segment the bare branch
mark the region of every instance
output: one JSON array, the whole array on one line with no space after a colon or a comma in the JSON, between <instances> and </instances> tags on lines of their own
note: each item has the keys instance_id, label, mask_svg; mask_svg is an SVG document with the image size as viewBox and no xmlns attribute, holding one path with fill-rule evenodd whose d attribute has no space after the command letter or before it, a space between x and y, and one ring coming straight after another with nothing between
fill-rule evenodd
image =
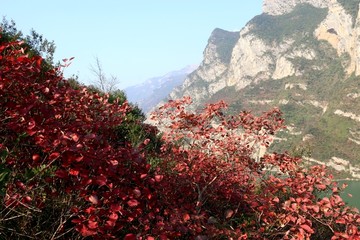
<instances>
[{"instance_id":1,"label":"bare branch","mask_svg":"<svg viewBox=\"0 0 360 240\"><path fill-rule=\"evenodd\" d=\"M108 79L104 71L101 63L98 57L96 57L95 60L95 65L90 65L90 70L96 78L96 80L94 82L94 86L101 90L102 92L107 93L111 92L116 90L116 84L117 86L119 82L116 76L112 75Z\"/></svg>"}]
</instances>

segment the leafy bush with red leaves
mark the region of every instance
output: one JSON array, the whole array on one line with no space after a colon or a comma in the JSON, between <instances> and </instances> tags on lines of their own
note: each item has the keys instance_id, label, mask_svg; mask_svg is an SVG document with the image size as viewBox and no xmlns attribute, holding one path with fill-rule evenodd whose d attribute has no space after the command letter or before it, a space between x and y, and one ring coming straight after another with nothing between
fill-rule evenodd
<instances>
[{"instance_id":1,"label":"leafy bush with red leaves","mask_svg":"<svg viewBox=\"0 0 360 240\"><path fill-rule=\"evenodd\" d=\"M165 210L171 223L182 228L179 231L192 237L201 236L212 239L221 237L243 239L360 239L360 217L357 210L348 208L339 195L340 188L332 179L331 175L327 175L325 166L315 166L308 169L301 167L301 159L292 157L286 154L261 154L261 148L267 148L272 141L272 136L284 126L279 109L274 109L259 117L254 116L248 112L242 112L236 116L225 115L227 105L223 102L208 105L204 110L196 113L187 110L191 100L188 96L180 100L170 101L152 116L164 129L163 160L161 170L167 181L161 181L163 192L158 191L159 200L169 208Z\"/></svg>"},{"instance_id":2,"label":"leafy bush with red leaves","mask_svg":"<svg viewBox=\"0 0 360 240\"><path fill-rule=\"evenodd\" d=\"M1 165L6 181L0 222L2 234L9 238L24 236L46 239L64 237L65 239L76 238L75 229L83 236L92 236L96 238L109 238L113 236L121 237L128 233L141 232L143 228L139 222L139 217L151 213L156 202L156 195L152 187L156 181L149 174L150 165L146 161L141 150L144 144L135 149L127 142L117 143L116 128L127 122L128 102L109 104L106 96L88 92L85 87L74 91L56 69L49 70L42 68L42 58L38 56L28 56L22 42L7 42L0 45L0 123L2 159Z\"/></svg>"},{"instance_id":3,"label":"leafy bush with red leaves","mask_svg":"<svg viewBox=\"0 0 360 240\"><path fill-rule=\"evenodd\" d=\"M27 55L22 42L5 42L0 43L0 158L0 192L3 196L0 212L0 237L8 239L34 238L39 239L218 239L224 238L229 239L359 239L360 214L346 206L338 194L340 189L327 174L324 167L316 166L309 169L302 168L300 159L284 154L259 154L259 150L268 148L274 134L284 126L281 114L277 108L257 118L247 111L235 116L225 115L226 103L209 104L202 112L187 111L186 105L191 103L190 98L171 101L154 114L153 120L160 122L164 130L161 153L148 149L150 138L136 146L126 139L129 108L128 102L110 104L107 96L88 91L85 87L73 88L63 78L58 69L43 67L43 59L38 56ZM157 133L156 129L148 125L142 125L151 136ZM151 151L152 161L146 159Z\"/></svg>"}]
</instances>

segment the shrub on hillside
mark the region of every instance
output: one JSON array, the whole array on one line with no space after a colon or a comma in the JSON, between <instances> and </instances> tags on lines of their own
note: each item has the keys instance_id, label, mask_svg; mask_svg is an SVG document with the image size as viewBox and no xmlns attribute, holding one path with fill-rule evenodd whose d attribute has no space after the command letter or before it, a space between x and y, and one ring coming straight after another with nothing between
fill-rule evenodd
<instances>
[{"instance_id":1,"label":"shrub on hillside","mask_svg":"<svg viewBox=\"0 0 360 240\"><path fill-rule=\"evenodd\" d=\"M269 154L263 156L257 152L261 147L268 148L274 134L284 126L279 109L275 109L257 117L246 111L232 117L225 114L226 104L222 102L208 105L202 112L186 111L186 105L192 103L190 98L168 102L155 114L153 120L160 122L165 131L161 141L156 137L157 129L131 118L136 114L125 100L121 103L104 95L80 86L74 87L65 80L57 69L44 67L43 59L37 55L27 55L22 42L14 41L2 41L0 45L0 192L2 199L0 210L0 237L7 239L33 238L38 239L215 239L227 238L248 239L321 239L328 237L334 239L359 239L360 214L346 206L338 194L340 188L334 183L321 165L305 170L299 165L300 159L284 154Z\"/></svg>"},{"instance_id":2,"label":"shrub on hillside","mask_svg":"<svg viewBox=\"0 0 360 240\"><path fill-rule=\"evenodd\" d=\"M1 237L9 239L28 237L47 239L54 238L74 239L80 236L92 236L96 238L109 238L113 236L124 236L130 232L142 232L143 227L139 226L138 218L144 217L154 211L153 206L156 201L153 186L155 181L149 173L150 165L146 162L142 148L146 146L142 144L134 148L128 140L119 144L116 129L127 121L127 113L131 110L127 102L110 104L106 96L90 92L84 87L74 89L63 78L56 69L43 68L43 59L39 56L28 56L22 42L1 42L0 49L0 105L1 183L3 198L0 214Z\"/></svg>"},{"instance_id":3,"label":"shrub on hillside","mask_svg":"<svg viewBox=\"0 0 360 240\"><path fill-rule=\"evenodd\" d=\"M279 109L275 109L257 117L248 112L242 112L237 115L230 116L226 114L227 105L223 102L208 105L204 110L197 112L187 111L187 105L191 103L191 99L187 97L180 100L170 101L153 115L153 120L165 128L161 170L166 180L160 182L161 187L157 193L162 204L169 207L166 211L170 220L178 226L184 235L194 238L200 235L212 239L226 238L239 239L359 239L360 217L357 210L348 208L339 195L340 187L332 180L332 176L327 174L324 166L315 166L308 169L301 167L301 159L292 157L287 154L261 154L261 148L267 148L272 141L274 134L284 126Z\"/></svg>"}]
</instances>

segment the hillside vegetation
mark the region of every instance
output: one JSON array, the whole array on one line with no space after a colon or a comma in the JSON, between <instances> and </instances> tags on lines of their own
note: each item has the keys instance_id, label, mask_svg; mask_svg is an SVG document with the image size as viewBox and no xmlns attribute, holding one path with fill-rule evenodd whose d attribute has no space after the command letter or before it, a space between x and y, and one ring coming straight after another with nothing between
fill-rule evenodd
<instances>
[{"instance_id":1,"label":"hillside vegetation","mask_svg":"<svg viewBox=\"0 0 360 240\"><path fill-rule=\"evenodd\" d=\"M27 43L12 33L1 30L0 35L0 190L1 197L0 214L0 239L148 239L331 239L360 239L360 216L357 210L347 207L339 195L346 186L338 186L324 166L303 167L301 159L285 153L275 153L257 156L259 149L268 148L275 134L285 127L280 109L275 108L256 116L244 110L233 114L228 112L226 103L222 101L208 105L199 112L187 111L192 99L187 97L170 101L152 115L152 122L162 126L162 133L154 126L143 123L143 115L129 104L121 91L105 94L98 89L83 86L72 79L64 79L60 70L72 61L65 59L63 65L56 67L46 61Z\"/></svg>"},{"instance_id":2,"label":"hillside vegetation","mask_svg":"<svg viewBox=\"0 0 360 240\"><path fill-rule=\"evenodd\" d=\"M353 20L353 25L355 25L355 21L358 15L359 10L359 6L360 2L359 0L337 0L337 2L341 4L343 8L347 11L347 13L351 15Z\"/></svg>"},{"instance_id":3,"label":"hillside vegetation","mask_svg":"<svg viewBox=\"0 0 360 240\"><path fill-rule=\"evenodd\" d=\"M262 39L269 42L273 41L280 42L287 38L295 38L301 36L305 32L312 33L322 20L326 17L327 13L327 9L316 8L311 5L307 4L297 5L294 10L289 13L284 15L276 16L269 15L264 13L260 15L254 17L248 24L252 25L251 34L254 34Z\"/></svg>"}]
</instances>

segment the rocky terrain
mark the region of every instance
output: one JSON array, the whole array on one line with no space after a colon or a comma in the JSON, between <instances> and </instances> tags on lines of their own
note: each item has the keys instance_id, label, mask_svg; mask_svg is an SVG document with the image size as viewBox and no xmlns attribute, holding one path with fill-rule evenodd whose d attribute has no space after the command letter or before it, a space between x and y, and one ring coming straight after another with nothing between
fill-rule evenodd
<instances>
[{"instance_id":1,"label":"rocky terrain","mask_svg":"<svg viewBox=\"0 0 360 240\"><path fill-rule=\"evenodd\" d=\"M278 143L274 145L274 150L290 150L299 154L308 153L314 161L324 162L331 166L340 165L348 166L346 172L357 178L359 173L348 169L359 169L360 165L360 33L360 19L358 15L360 0L265 0L263 4L263 14L256 16L239 32L231 32L216 28L212 33L204 52L204 59L198 68L187 77L182 85L174 89L169 96L174 99L187 95L193 97L194 109L223 98L230 104L229 111L248 109L260 113L277 105L283 112L289 128L280 135ZM344 161L333 161L340 158ZM343 167L333 167L338 170Z\"/></svg>"}]
</instances>

